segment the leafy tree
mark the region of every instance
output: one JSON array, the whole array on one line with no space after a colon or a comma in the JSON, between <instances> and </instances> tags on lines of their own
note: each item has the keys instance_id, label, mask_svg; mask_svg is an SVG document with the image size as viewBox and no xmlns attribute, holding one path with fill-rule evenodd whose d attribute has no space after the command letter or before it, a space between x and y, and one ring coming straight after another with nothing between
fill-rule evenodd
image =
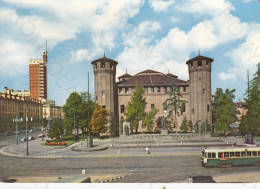
<instances>
[{"instance_id":1,"label":"leafy tree","mask_svg":"<svg viewBox=\"0 0 260 189\"><path fill-rule=\"evenodd\" d=\"M180 116L183 112L182 113L182 108L181 104L186 102L185 100L181 100L181 94L178 86L177 86L174 81L172 84L171 90L165 93L169 95L169 97L163 104L166 108L168 111L168 118L172 118L173 113L174 115L174 120L175 126L177 127L178 123L177 125L177 116ZM177 132L177 128L176 129L176 133Z\"/></svg>"},{"instance_id":2,"label":"leafy tree","mask_svg":"<svg viewBox=\"0 0 260 189\"><path fill-rule=\"evenodd\" d=\"M63 109L65 116L65 120L69 119L68 120L70 121L66 121L67 127L65 128L67 128L69 132L66 131L66 133L70 133L70 130L73 130L74 126L74 115L75 113L75 117L76 123L81 119L81 112L79 107L81 107L82 101L82 99L78 92L72 92L67 100L65 106L64 104ZM78 125L76 124L77 133L78 133ZM72 119L73 121L71 121Z\"/></svg>"},{"instance_id":3,"label":"leafy tree","mask_svg":"<svg viewBox=\"0 0 260 189\"><path fill-rule=\"evenodd\" d=\"M225 132L228 131L229 131L229 124L230 124L236 121L236 109L233 102L233 98L231 97L229 93L224 93L218 98L217 104L215 108L215 114L216 118L215 129L219 131L223 131L225 137ZM227 92L227 90L225 91Z\"/></svg>"},{"instance_id":4,"label":"leafy tree","mask_svg":"<svg viewBox=\"0 0 260 189\"><path fill-rule=\"evenodd\" d=\"M246 115L242 116L242 119L240 123L240 127L239 128L242 135L246 134L249 130L253 135L260 135L260 88L260 63L258 63L258 67L257 71L254 75L254 78L250 81L249 85L249 89L246 92L247 98L245 98L246 103L245 104L245 108L249 111L247 111Z\"/></svg>"},{"instance_id":5,"label":"leafy tree","mask_svg":"<svg viewBox=\"0 0 260 189\"><path fill-rule=\"evenodd\" d=\"M52 124L49 130L48 131L48 137L52 138L50 139L56 138L57 140L61 140L63 135L64 135L63 122L62 120L58 119L53 119Z\"/></svg>"},{"instance_id":6,"label":"leafy tree","mask_svg":"<svg viewBox=\"0 0 260 189\"><path fill-rule=\"evenodd\" d=\"M127 105L125 114L126 116L126 121L130 122L133 129L137 132L139 123L139 121L143 120L145 116L145 107L147 103L145 97L143 97L144 91L145 90L141 87L137 85L136 85L134 93Z\"/></svg>"},{"instance_id":7,"label":"leafy tree","mask_svg":"<svg viewBox=\"0 0 260 189\"><path fill-rule=\"evenodd\" d=\"M109 111L102 107L98 105L96 105L96 107L92 115L90 125L93 133L98 134L98 135L106 132L107 130L106 123L107 125L108 119Z\"/></svg>"},{"instance_id":8,"label":"leafy tree","mask_svg":"<svg viewBox=\"0 0 260 189\"><path fill-rule=\"evenodd\" d=\"M144 120L144 124L147 126L147 130L150 131L153 129L153 123L155 116L158 112L159 110L155 108L154 108L145 116Z\"/></svg>"},{"instance_id":9,"label":"leafy tree","mask_svg":"<svg viewBox=\"0 0 260 189\"><path fill-rule=\"evenodd\" d=\"M182 121L180 129L185 132L187 132L189 128L188 125L187 117L185 116L184 115L183 121Z\"/></svg>"},{"instance_id":10,"label":"leafy tree","mask_svg":"<svg viewBox=\"0 0 260 189\"><path fill-rule=\"evenodd\" d=\"M87 124L91 121L87 119L89 118L90 119L93 113L95 107L95 103L92 99L92 95L87 93L88 92L81 92L80 94L77 92L72 92L67 100L65 105L63 106L63 110L65 114L64 126L66 135L72 135L72 132L74 128L74 114L75 116L75 121L77 132L78 134L78 129L80 128L84 134L90 126ZM88 117L88 106L90 110L89 113L90 114ZM88 98L89 96L89 100L88 102Z\"/></svg>"},{"instance_id":11,"label":"leafy tree","mask_svg":"<svg viewBox=\"0 0 260 189\"><path fill-rule=\"evenodd\" d=\"M233 90L226 89L224 93L222 88L216 88L216 89L213 102L212 103L213 110L212 111L212 122L215 123L217 119L216 116L216 109L219 98L224 94L226 94L231 100L232 102L235 97L234 93L235 91L235 89L231 89ZM233 110L234 111L236 111L235 106Z\"/></svg>"}]
</instances>

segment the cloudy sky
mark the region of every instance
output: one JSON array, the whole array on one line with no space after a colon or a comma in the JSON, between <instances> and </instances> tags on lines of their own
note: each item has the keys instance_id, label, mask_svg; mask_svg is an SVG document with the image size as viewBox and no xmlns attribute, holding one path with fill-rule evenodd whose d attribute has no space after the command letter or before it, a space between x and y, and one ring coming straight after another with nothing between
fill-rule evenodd
<instances>
[{"instance_id":1,"label":"cloudy sky","mask_svg":"<svg viewBox=\"0 0 260 189\"><path fill-rule=\"evenodd\" d=\"M56 101L56 105L63 105L72 91L87 91L87 73L90 72L90 93L94 92L93 72L91 61L103 57L105 50L106 56L119 62L117 69L117 76L124 74L126 69L129 74L135 74L146 69L152 69L165 73L169 72L187 80L188 76L187 60L198 55L199 49L201 55L210 57L214 59L212 73L212 93L218 87L231 89L236 87L236 100L243 97L246 89L247 75L246 70L249 69L251 79L256 70L256 65L260 60L260 2L256 0L124 0L103 0L95 1L91 0L81 1L61 0L57 1L49 0L0 0L0 7L0 91L3 91L5 86L18 90L29 90L29 59L40 59L45 48L46 39L48 43L49 81L49 98Z\"/></svg>"}]
</instances>

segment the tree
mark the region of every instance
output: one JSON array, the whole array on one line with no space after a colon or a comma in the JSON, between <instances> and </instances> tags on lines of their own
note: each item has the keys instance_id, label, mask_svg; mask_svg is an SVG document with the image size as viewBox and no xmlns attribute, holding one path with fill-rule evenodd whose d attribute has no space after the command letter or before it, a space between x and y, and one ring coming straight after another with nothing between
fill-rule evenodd
<instances>
[{"instance_id":1,"label":"tree","mask_svg":"<svg viewBox=\"0 0 260 189\"><path fill-rule=\"evenodd\" d=\"M147 103L145 97L143 97L144 91L144 89L136 84L135 90L133 95L127 105L125 114L126 116L126 121L130 122L133 129L137 132L139 123L139 121L143 120L145 116L145 107Z\"/></svg>"},{"instance_id":2,"label":"tree","mask_svg":"<svg viewBox=\"0 0 260 189\"><path fill-rule=\"evenodd\" d=\"M153 129L153 123L155 116L158 112L159 110L155 108L154 108L148 113L147 113L144 119L144 123L147 127L147 130L150 131Z\"/></svg>"},{"instance_id":3,"label":"tree","mask_svg":"<svg viewBox=\"0 0 260 189\"><path fill-rule=\"evenodd\" d=\"M56 138L57 140L61 140L63 135L64 135L63 122L61 119L53 119L52 124L49 130L48 131L48 137L52 138L50 139Z\"/></svg>"},{"instance_id":4,"label":"tree","mask_svg":"<svg viewBox=\"0 0 260 189\"><path fill-rule=\"evenodd\" d=\"M215 114L216 118L215 129L219 131L223 131L224 132L224 136L227 131L229 131L229 125L234 122L236 121L236 109L233 102L233 98L231 97L229 93L223 93L219 98L217 102L217 104L215 108Z\"/></svg>"},{"instance_id":5,"label":"tree","mask_svg":"<svg viewBox=\"0 0 260 189\"><path fill-rule=\"evenodd\" d=\"M80 95L82 99L82 103L79 107L79 111L80 119L78 122L78 124L81 129L83 133L86 133L88 129L88 128L90 128L89 122L90 124L90 120L88 120L88 118L91 119L93 112L95 108L95 103L92 99L92 96L89 92L89 94L86 92L81 92ZM89 112L89 116L88 114Z\"/></svg>"},{"instance_id":6,"label":"tree","mask_svg":"<svg viewBox=\"0 0 260 189\"><path fill-rule=\"evenodd\" d=\"M225 90L225 93L224 93L222 88L216 88L216 89L213 102L212 103L213 110L212 111L212 122L215 123L217 119L216 116L216 109L219 98L224 94L226 94L229 98L229 100L230 98L232 102L235 97L234 93L235 91L235 89L230 90L228 89ZM236 108L234 107L233 111L236 111Z\"/></svg>"},{"instance_id":7,"label":"tree","mask_svg":"<svg viewBox=\"0 0 260 189\"><path fill-rule=\"evenodd\" d=\"M244 135L245 134L249 131L250 132L254 135L260 135L260 88L260 63L258 63L258 67L257 71L254 75L254 77L249 83L249 88L246 92L247 98L245 98L245 108L249 111L247 111L246 115L242 116L242 121L241 119L239 130L240 128L240 133Z\"/></svg>"},{"instance_id":8,"label":"tree","mask_svg":"<svg viewBox=\"0 0 260 189\"><path fill-rule=\"evenodd\" d=\"M95 107L95 103L92 99L92 95L87 93L88 92L81 92L80 94L77 92L72 92L67 100L65 105L63 106L63 110L65 114L64 126L66 135L72 135L72 132L74 128L74 114L75 116L75 123L77 131L77 134L79 128L81 129L84 134L90 126L87 124L91 121L87 119L89 118L90 119L93 113ZM88 111L88 106L89 108L89 112ZM90 114L89 116L88 113Z\"/></svg>"},{"instance_id":9,"label":"tree","mask_svg":"<svg viewBox=\"0 0 260 189\"><path fill-rule=\"evenodd\" d=\"M102 107L98 105L96 105L96 107L92 115L90 125L93 133L98 134L98 135L106 132L107 130L106 123L107 125L108 119L109 111Z\"/></svg>"},{"instance_id":10,"label":"tree","mask_svg":"<svg viewBox=\"0 0 260 189\"><path fill-rule=\"evenodd\" d=\"M185 100L181 100L181 96L179 88L175 83L174 81L172 84L171 90L165 93L169 95L169 98L164 101L163 104L166 108L168 112L168 118L172 118L173 113L174 115L174 120L175 126L177 127L177 120L177 116L179 116L183 113L182 111L183 109L181 104L186 102ZM176 133L177 132L177 128L176 127Z\"/></svg>"},{"instance_id":11,"label":"tree","mask_svg":"<svg viewBox=\"0 0 260 189\"><path fill-rule=\"evenodd\" d=\"M78 92L72 92L67 100L65 106L64 104L63 109L65 116L66 124L67 124L65 133L66 132L67 134L72 133L73 127L74 129L74 114L75 116L75 121L78 122L81 118L80 111L79 107L80 107L82 103L82 99ZM76 123L76 129L78 130L78 126ZM78 133L78 131L76 132Z\"/></svg>"},{"instance_id":12,"label":"tree","mask_svg":"<svg viewBox=\"0 0 260 189\"><path fill-rule=\"evenodd\" d=\"M180 129L185 132L187 132L189 128L188 125L187 117L185 116L184 115L183 121L182 121Z\"/></svg>"}]
</instances>

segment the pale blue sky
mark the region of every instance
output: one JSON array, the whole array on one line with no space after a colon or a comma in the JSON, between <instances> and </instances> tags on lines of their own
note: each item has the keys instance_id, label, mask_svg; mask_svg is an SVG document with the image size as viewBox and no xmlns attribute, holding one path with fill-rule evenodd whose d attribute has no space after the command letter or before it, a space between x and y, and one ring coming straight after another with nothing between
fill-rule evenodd
<instances>
[{"instance_id":1,"label":"pale blue sky","mask_svg":"<svg viewBox=\"0 0 260 189\"><path fill-rule=\"evenodd\" d=\"M0 52L0 91L4 90L4 86L18 90L29 90L29 59L38 59L42 57L42 53L45 49L45 41L48 40L49 84L49 98L56 101L57 105L63 105L71 91L87 91L87 72L90 72L90 92L93 93L94 86L93 77L92 60L102 57L105 50L106 56L119 62L117 69L117 76L124 75L126 68L130 74L135 74L146 69L153 69L165 73L169 71L183 79L188 80L187 60L197 55L199 50L203 56L214 58L212 73L212 94L217 87L225 88L236 88L236 100L243 98L246 88L246 70L250 69L250 78L256 70L256 65L260 60L260 2L255 0L170 0L166 1L160 0L128 0L120 1L116 0L80 1L61 0L57 1L47 0L1 0L0 5L0 37L1 41Z\"/></svg>"}]
</instances>

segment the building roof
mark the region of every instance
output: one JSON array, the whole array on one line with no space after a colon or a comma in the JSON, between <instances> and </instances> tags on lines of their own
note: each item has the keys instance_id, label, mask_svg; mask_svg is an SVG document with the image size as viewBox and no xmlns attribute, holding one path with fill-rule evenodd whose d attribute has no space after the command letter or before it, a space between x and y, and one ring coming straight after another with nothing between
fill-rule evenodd
<instances>
[{"instance_id":1,"label":"building roof","mask_svg":"<svg viewBox=\"0 0 260 189\"><path fill-rule=\"evenodd\" d=\"M168 72L167 76L177 78L179 77L173 74L169 73Z\"/></svg>"},{"instance_id":2,"label":"building roof","mask_svg":"<svg viewBox=\"0 0 260 189\"><path fill-rule=\"evenodd\" d=\"M213 62L214 60L214 59L207 57L199 55L187 61L186 64L188 64L194 61L199 60L205 60L205 59L210 61Z\"/></svg>"},{"instance_id":3,"label":"building roof","mask_svg":"<svg viewBox=\"0 0 260 189\"><path fill-rule=\"evenodd\" d=\"M118 77L118 79L123 78L127 78L132 77L132 75L125 73L127 74L124 74Z\"/></svg>"},{"instance_id":4,"label":"building roof","mask_svg":"<svg viewBox=\"0 0 260 189\"><path fill-rule=\"evenodd\" d=\"M145 70L131 77L127 80L123 81L117 83L118 87L132 87L136 86L136 84L143 87L162 86L171 86L173 80L176 84L177 85L189 85L187 81L182 80L175 78L173 78L169 76L159 72L152 70Z\"/></svg>"},{"instance_id":5,"label":"building roof","mask_svg":"<svg viewBox=\"0 0 260 189\"><path fill-rule=\"evenodd\" d=\"M102 57L102 58L97 59L91 62L91 64L95 63L96 62L103 62L101 61L114 63L117 65L119 63L117 61L110 59L106 57Z\"/></svg>"},{"instance_id":6,"label":"building roof","mask_svg":"<svg viewBox=\"0 0 260 189\"><path fill-rule=\"evenodd\" d=\"M236 102L234 103L236 108L244 108L245 102Z\"/></svg>"}]
</instances>

